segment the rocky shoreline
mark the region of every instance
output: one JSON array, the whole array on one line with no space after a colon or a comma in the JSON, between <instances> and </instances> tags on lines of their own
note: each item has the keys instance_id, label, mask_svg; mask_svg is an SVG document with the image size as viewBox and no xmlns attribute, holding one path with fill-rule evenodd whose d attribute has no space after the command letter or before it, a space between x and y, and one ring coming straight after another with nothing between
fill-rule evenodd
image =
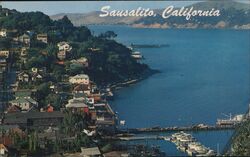
<instances>
[{"instance_id":1,"label":"rocky shoreline","mask_svg":"<svg viewBox=\"0 0 250 157\"><path fill-rule=\"evenodd\" d=\"M160 73L160 71L159 70L151 69L147 69L146 71L145 69L145 73L144 71L141 76L137 77L122 81L122 82L117 83L110 85L110 88L112 91L120 89L124 87L127 87L141 81L146 79L151 76L155 74Z\"/></svg>"}]
</instances>

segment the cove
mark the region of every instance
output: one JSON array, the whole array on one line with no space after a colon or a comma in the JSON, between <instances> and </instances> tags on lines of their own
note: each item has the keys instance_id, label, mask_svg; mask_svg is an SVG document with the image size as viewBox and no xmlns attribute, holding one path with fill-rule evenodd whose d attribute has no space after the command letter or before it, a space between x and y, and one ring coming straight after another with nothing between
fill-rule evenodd
<instances>
[{"instance_id":1,"label":"cove","mask_svg":"<svg viewBox=\"0 0 250 157\"><path fill-rule=\"evenodd\" d=\"M126 127L132 128L136 127L171 126L179 126L203 123L212 125L216 123L217 118L225 118L222 114L238 114L246 112L249 102L250 90L250 78L249 74L250 68L250 46L248 42L250 40L249 31L237 30L214 30L196 29L192 30L188 29L143 29L120 26L92 26L91 29L97 33L112 30L119 35L116 40L127 45L133 44L169 44L169 47L155 48L144 48L138 49L145 58L144 62L154 69L162 71L132 86L120 90L115 93L115 99L111 104L114 110L118 112L120 119L126 120ZM232 132L224 131L218 132L201 132L193 133L195 137L204 144L216 150L219 143L221 149L225 146ZM158 141L152 142L160 145L167 154L180 155L171 144Z\"/></svg>"}]
</instances>

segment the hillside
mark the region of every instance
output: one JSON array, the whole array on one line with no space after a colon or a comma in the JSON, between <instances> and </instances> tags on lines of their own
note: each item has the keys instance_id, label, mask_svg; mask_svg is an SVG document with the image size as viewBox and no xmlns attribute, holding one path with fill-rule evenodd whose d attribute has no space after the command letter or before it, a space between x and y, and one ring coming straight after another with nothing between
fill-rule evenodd
<instances>
[{"instance_id":1,"label":"hillside","mask_svg":"<svg viewBox=\"0 0 250 157\"><path fill-rule=\"evenodd\" d=\"M117 35L113 32L103 32L102 36L96 36L92 35L89 29L85 26L77 27L73 26L73 25L66 15L58 20L51 20L48 16L41 12L25 12L23 13L0 7L0 29L16 30L17 34L12 37L21 36L24 33L31 32L34 34L44 33L48 35L49 44L45 45L40 43L31 42L30 57L31 59L27 61L27 67L28 69L34 66L39 68L45 65L47 66L46 68L51 70L51 72L55 73L55 79L59 79L56 82L60 82L61 75L69 74L74 75L78 72L88 74L93 81L100 85L105 85L118 82L122 82L129 79L134 79L140 77L145 71L149 70L148 66L140 63L131 56L131 50L125 46L115 41L114 38ZM57 43L64 41L69 42L73 48L70 56L63 66L57 65L57 53L56 48ZM89 67L83 71L78 69L71 69L66 65L70 60L79 58L81 57L86 57L89 61ZM46 55L43 54L42 51L46 51Z\"/></svg>"},{"instance_id":2,"label":"hillside","mask_svg":"<svg viewBox=\"0 0 250 157\"><path fill-rule=\"evenodd\" d=\"M250 29L250 4L245 4L229 0L227 1L212 1L200 2L193 5L192 6L200 9L205 10L213 8L221 10L221 17L195 17L188 21L183 18L185 17L172 17L168 19L163 19L159 13L162 13L163 9L153 10L158 14L157 17L107 17L101 18L98 11L84 14L78 13L80 14L70 14L64 13L51 16L52 19L58 19L64 15L67 15L72 22L76 26L98 24L121 24L130 25L134 27L172 28L225 28L246 29Z\"/></svg>"},{"instance_id":3,"label":"hillside","mask_svg":"<svg viewBox=\"0 0 250 157\"><path fill-rule=\"evenodd\" d=\"M233 156L249 156L250 152L250 121L248 121L244 123L237 129L236 128L235 135L232 140L231 149L229 154Z\"/></svg>"},{"instance_id":4,"label":"hillside","mask_svg":"<svg viewBox=\"0 0 250 157\"><path fill-rule=\"evenodd\" d=\"M250 4L245 4L232 1L222 1L218 2L214 1L205 1L207 2L203 2L197 3L193 5L194 9L210 10L211 8L218 9L220 10L220 14L222 14L218 17L201 17L197 16L193 17L189 20L188 21L183 18L185 17L171 17L166 20L167 19L163 19L159 14L157 17L148 17L137 20L133 25L133 26L138 27L153 27L157 26L165 28L223 28L246 29L250 29Z\"/></svg>"},{"instance_id":5,"label":"hillside","mask_svg":"<svg viewBox=\"0 0 250 157\"><path fill-rule=\"evenodd\" d=\"M65 14L70 19L75 26L87 25L94 24L125 24L127 25L132 24L136 21L140 19L139 17L126 17L122 18L118 17L99 17L100 12L96 11L97 12L92 12L84 14L78 13L79 14L71 13L64 13L58 14L51 16L51 20L52 19L56 20L62 18Z\"/></svg>"}]
</instances>

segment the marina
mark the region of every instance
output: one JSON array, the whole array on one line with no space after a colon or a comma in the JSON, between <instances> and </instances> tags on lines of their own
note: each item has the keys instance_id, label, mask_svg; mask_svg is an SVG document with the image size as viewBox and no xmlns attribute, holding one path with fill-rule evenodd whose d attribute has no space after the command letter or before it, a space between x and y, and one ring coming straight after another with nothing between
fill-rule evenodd
<instances>
[{"instance_id":1,"label":"marina","mask_svg":"<svg viewBox=\"0 0 250 157\"><path fill-rule=\"evenodd\" d=\"M161 140L166 142L170 142L174 144L175 144L176 148L177 149L185 153L190 156L216 156L216 155L215 151L203 145L194 138L191 134L180 131L181 132L177 132L169 136L153 135L145 136L147 135L137 136L132 134L131 133L129 137L127 133L126 137L125 135L117 135L114 137L107 137L105 138L111 140L130 141L138 141L143 140L141 141L150 140Z\"/></svg>"},{"instance_id":2,"label":"marina","mask_svg":"<svg viewBox=\"0 0 250 157\"><path fill-rule=\"evenodd\" d=\"M206 147L196 140L192 135L181 131L171 135L170 141L174 143L180 151L185 152L190 156L215 156L216 154L213 150L207 147Z\"/></svg>"}]
</instances>

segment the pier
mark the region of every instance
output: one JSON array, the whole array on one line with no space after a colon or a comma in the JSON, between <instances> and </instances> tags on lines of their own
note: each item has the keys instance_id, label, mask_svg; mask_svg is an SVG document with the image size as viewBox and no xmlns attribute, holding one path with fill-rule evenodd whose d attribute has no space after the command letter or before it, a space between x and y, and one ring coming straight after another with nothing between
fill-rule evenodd
<instances>
[{"instance_id":1,"label":"pier","mask_svg":"<svg viewBox=\"0 0 250 157\"><path fill-rule=\"evenodd\" d=\"M236 125L224 125L226 126L220 125L209 126L207 125L202 126L200 125L193 125L195 126L191 126L169 127L158 127L140 128L136 128L120 129L116 131L119 133L131 133L138 134L143 133L160 132L166 132L183 131L205 131L222 130L231 130L235 129Z\"/></svg>"},{"instance_id":2,"label":"pier","mask_svg":"<svg viewBox=\"0 0 250 157\"><path fill-rule=\"evenodd\" d=\"M131 137L118 137L119 140L125 141L129 141L144 140L166 140L170 141L170 138L172 137L168 136L133 136Z\"/></svg>"}]
</instances>

